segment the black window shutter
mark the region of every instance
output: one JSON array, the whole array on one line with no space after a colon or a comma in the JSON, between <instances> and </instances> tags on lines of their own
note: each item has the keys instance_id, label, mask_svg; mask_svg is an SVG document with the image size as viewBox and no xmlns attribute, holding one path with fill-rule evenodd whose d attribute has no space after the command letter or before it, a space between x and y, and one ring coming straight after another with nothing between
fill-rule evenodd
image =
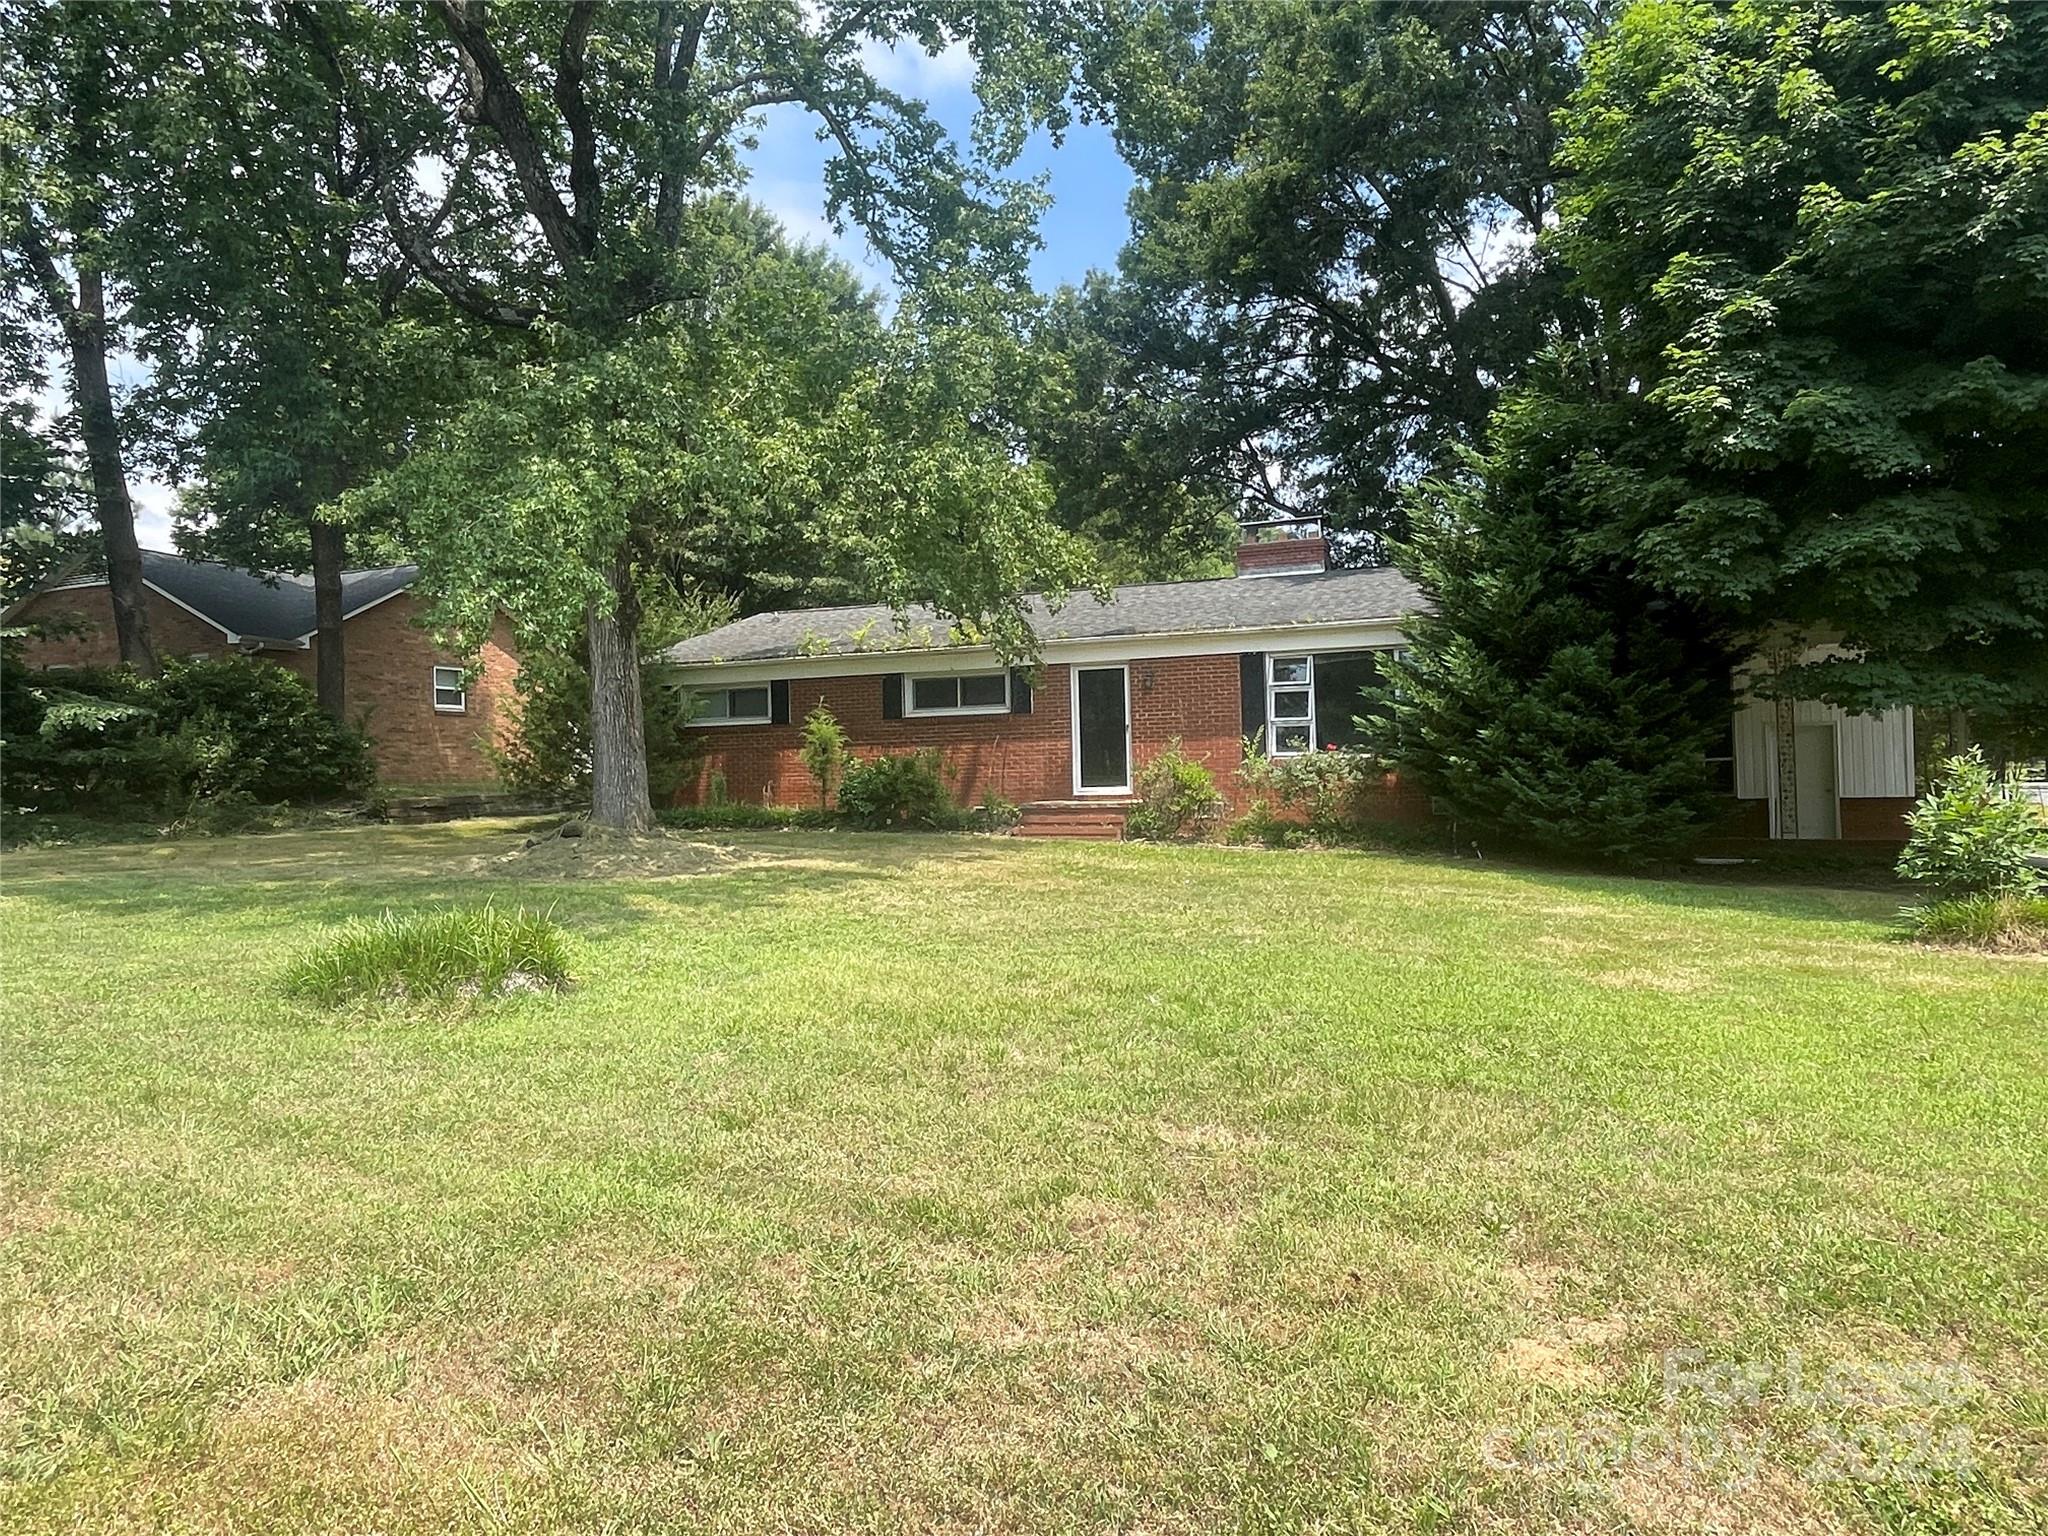
<instances>
[{"instance_id":1,"label":"black window shutter","mask_svg":"<svg viewBox=\"0 0 2048 1536\"><path fill-rule=\"evenodd\" d=\"M1031 714L1033 705L1032 692L1027 668L1012 668L1009 675L1011 704L1010 713L1018 715Z\"/></svg>"},{"instance_id":2,"label":"black window shutter","mask_svg":"<svg viewBox=\"0 0 2048 1536\"><path fill-rule=\"evenodd\" d=\"M881 712L884 719L903 719L903 673L881 675Z\"/></svg>"},{"instance_id":3,"label":"black window shutter","mask_svg":"<svg viewBox=\"0 0 2048 1536\"><path fill-rule=\"evenodd\" d=\"M1248 737L1263 732L1267 723L1266 709L1267 687L1266 655L1262 652L1241 653L1241 735Z\"/></svg>"},{"instance_id":4,"label":"black window shutter","mask_svg":"<svg viewBox=\"0 0 2048 1536\"><path fill-rule=\"evenodd\" d=\"M790 703L789 684L787 680L775 680L770 683L771 706L770 714L771 724L788 724L790 720Z\"/></svg>"}]
</instances>

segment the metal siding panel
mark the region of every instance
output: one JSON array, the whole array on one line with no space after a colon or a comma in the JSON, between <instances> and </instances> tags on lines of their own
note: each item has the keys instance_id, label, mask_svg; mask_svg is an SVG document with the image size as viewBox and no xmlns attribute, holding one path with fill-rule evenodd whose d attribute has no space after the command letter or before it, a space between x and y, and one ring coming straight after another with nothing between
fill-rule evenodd
<instances>
[{"instance_id":1,"label":"metal siding panel","mask_svg":"<svg viewBox=\"0 0 2048 1536\"><path fill-rule=\"evenodd\" d=\"M1753 700L1746 700L1736 709L1734 738L1736 765L1736 794L1739 799L1768 799L1770 794L1771 766L1768 736L1769 707Z\"/></svg>"},{"instance_id":2,"label":"metal siding panel","mask_svg":"<svg viewBox=\"0 0 2048 1536\"><path fill-rule=\"evenodd\" d=\"M1910 763L1910 711L1900 706L1875 715L1845 715L1835 711L1841 736L1841 794L1848 798L1904 798L1912 794Z\"/></svg>"}]
</instances>

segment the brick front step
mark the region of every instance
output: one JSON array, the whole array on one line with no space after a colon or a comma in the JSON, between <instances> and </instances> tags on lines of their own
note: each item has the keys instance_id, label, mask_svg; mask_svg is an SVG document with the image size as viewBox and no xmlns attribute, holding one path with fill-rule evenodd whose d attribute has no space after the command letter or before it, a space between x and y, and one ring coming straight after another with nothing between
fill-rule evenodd
<instances>
[{"instance_id":1,"label":"brick front step","mask_svg":"<svg viewBox=\"0 0 2048 1536\"><path fill-rule=\"evenodd\" d=\"M1135 802L1126 800L1076 800L1036 802L1024 805L1014 835L1022 837L1053 837L1096 840L1119 840L1123 837L1126 813Z\"/></svg>"}]
</instances>

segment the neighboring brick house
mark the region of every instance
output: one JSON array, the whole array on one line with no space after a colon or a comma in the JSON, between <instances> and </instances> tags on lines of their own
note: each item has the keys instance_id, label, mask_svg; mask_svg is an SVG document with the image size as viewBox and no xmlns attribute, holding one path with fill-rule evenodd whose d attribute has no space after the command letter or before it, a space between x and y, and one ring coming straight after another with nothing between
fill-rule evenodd
<instances>
[{"instance_id":1,"label":"neighboring brick house","mask_svg":"<svg viewBox=\"0 0 2048 1536\"><path fill-rule=\"evenodd\" d=\"M508 625L501 620L473 663L438 648L419 622L415 566L400 566L343 573L347 716L364 724L371 736L379 775L388 784L425 786L485 785L498 778L487 748L512 726L509 711L517 662ZM186 658L246 655L286 666L313 684L318 648L311 577L283 572L266 576L222 564L145 550L142 555L152 641L160 658ZM40 667L111 665L118 660L110 598L104 578L82 578L46 587L13 606L6 616L11 624L69 618L58 633L29 642L26 660Z\"/></svg>"},{"instance_id":2,"label":"neighboring brick house","mask_svg":"<svg viewBox=\"0 0 2048 1536\"><path fill-rule=\"evenodd\" d=\"M802 804L816 792L800 757L802 718L822 700L840 720L857 755L938 748L956 798L970 805L988 791L1026 807L1025 830L1106 830L1129 803L1136 770L1176 738L1242 809L1236 771L1247 737L1277 756L1352 743L1358 696L1423 600L1414 585L1392 568L1330 569L1320 524L1307 520L1250 526L1232 578L1116 587L1105 600L1079 593L1057 611L1031 600L1042 661L1034 671L1002 667L989 647L949 644L946 620L914 609L901 625L885 606L845 607L756 615L680 643L665 653L679 683L700 697L693 727L707 747L678 800L700 803L718 783L733 802ZM1791 711L1749 701L1736 708L1720 770L1731 799L1732 834L1900 841L1913 790L1913 721L1909 708L1863 717L1804 702ZM1375 794L1377 813L1390 820L1427 820L1428 799L1391 774ZM1779 727L1790 713L1798 805L1780 805Z\"/></svg>"}]
</instances>

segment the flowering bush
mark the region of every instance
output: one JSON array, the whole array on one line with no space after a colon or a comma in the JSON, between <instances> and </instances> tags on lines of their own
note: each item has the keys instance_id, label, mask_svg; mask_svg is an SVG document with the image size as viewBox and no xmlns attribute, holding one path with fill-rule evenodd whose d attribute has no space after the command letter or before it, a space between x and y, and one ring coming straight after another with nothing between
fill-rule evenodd
<instances>
[{"instance_id":1,"label":"flowering bush","mask_svg":"<svg viewBox=\"0 0 2048 1536\"><path fill-rule=\"evenodd\" d=\"M1322 751L1275 757L1267 755L1261 735L1245 738L1239 778L1254 797L1279 806L1300 808L1311 830L1322 832L1352 830L1362 819L1362 795L1381 782L1384 772L1376 756L1327 744Z\"/></svg>"}]
</instances>

